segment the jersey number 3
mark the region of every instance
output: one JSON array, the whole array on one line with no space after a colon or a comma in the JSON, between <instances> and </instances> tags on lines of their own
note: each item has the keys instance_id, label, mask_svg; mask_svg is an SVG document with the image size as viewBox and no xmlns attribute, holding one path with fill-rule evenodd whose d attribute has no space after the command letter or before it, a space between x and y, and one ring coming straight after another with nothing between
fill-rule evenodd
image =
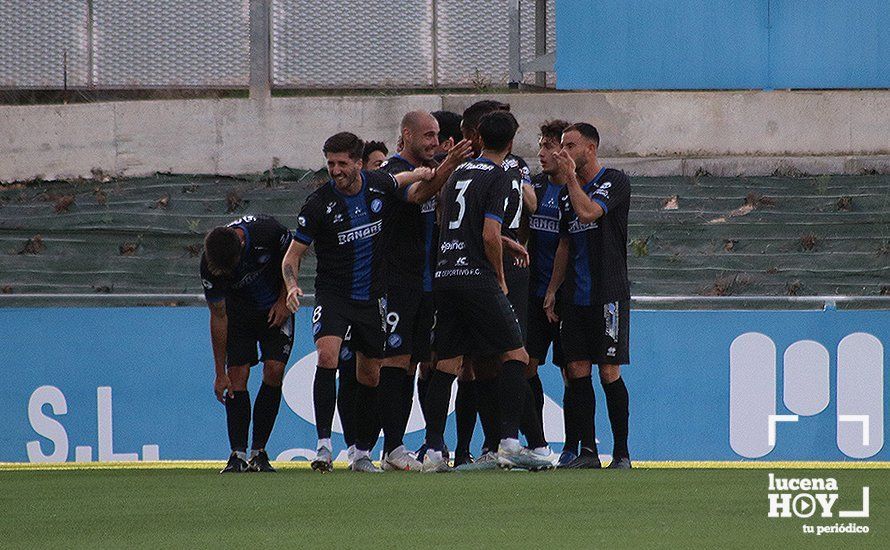
<instances>
[{"instance_id":1,"label":"jersey number 3","mask_svg":"<svg viewBox=\"0 0 890 550\"><path fill-rule=\"evenodd\" d=\"M459 228L462 222L466 209L465 199L464 196L472 180L460 180L455 183L455 188L459 191L455 200L456 200L459 209L457 219L449 222L449 229L453 230Z\"/></svg>"}]
</instances>

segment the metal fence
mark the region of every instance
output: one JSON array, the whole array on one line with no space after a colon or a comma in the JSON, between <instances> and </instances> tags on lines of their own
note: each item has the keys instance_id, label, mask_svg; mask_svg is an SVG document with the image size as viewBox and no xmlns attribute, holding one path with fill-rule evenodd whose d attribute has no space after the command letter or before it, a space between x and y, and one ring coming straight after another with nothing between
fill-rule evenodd
<instances>
[{"instance_id":1,"label":"metal fence","mask_svg":"<svg viewBox=\"0 0 890 550\"><path fill-rule=\"evenodd\" d=\"M384 0L345 0L337 3L320 0L5 0L0 3L0 89L96 88L101 89L186 88L245 88L256 82L256 72L261 72L268 88L290 88L482 87L506 85L510 80L535 83L535 74L517 75L519 65L555 48L555 0L414 0L396 3ZM552 72L538 84L555 84Z\"/></svg>"}]
</instances>

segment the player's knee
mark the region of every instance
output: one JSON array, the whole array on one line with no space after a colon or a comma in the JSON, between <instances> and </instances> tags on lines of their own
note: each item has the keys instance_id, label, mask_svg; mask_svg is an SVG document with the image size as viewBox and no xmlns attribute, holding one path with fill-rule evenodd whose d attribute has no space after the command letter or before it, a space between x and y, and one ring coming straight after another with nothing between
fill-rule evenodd
<instances>
[{"instance_id":1,"label":"player's knee","mask_svg":"<svg viewBox=\"0 0 890 550\"><path fill-rule=\"evenodd\" d=\"M620 365L599 365L599 371L600 379L602 384L609 384L616 381L620 376Z\"/></svg>"},{"instance_id":2,"label":"player's knee","mask_svg":"<svg viewBox=\"0 0 890 550\"><path fill-rule=\"evenodd\" d=\"M227 370L227 374L229 379L231 391L246 391L250 370L250 366L246 365L240 365L242 366L228 367Z\"/></svg>"},{"instance_id":3,"label":"player's knee","mask_svg":"<svg viewBox=\"0 0 890 550\"><path fill-rule=\"evenodd\" d=\"M331 347L326 346L318 348L318 367L329 369L336 369L339 361L339 352Z\"/></svg>"},{"instance_id":4,"label":"player's knee","mask_svg":"<svg viewBox=\"0 0 890 550\"><path fill-rule=\"evenodd\" d=\"M450 359L442 360L438 361L435 366L435 370L443 372L457 376L461 373L462 369L462 362L459 358Z\"/></svg>"},{"instance_id":5,"label":"player's knee","mask_svg":"<svg viewBox=\"0 0 890 550\"><path fill-rule=\"evenodd\" d=\"M591 364L584 362L570 362L566 368L566 376L568 380L573 380L586 377L591 375L592 371Z\"/></svg>"},{"instance_id":6,"label":"player's knee","mask_svg":"<svg viewBox=\"0 0 890 550\"><path fill-rule=\"evenodd\" d=\"M264 363L263 374L263 383L269 386L278 387L282 385L285 368L285 364L277 361L268 361Z\"/></svg>"}]
</instances>

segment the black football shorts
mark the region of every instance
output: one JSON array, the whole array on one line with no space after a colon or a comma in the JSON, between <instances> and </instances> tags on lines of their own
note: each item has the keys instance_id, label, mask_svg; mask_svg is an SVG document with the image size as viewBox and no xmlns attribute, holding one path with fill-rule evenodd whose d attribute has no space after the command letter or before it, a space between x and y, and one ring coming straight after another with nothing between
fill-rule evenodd
<instances>
[{"instance_id":1,"label":"black football shorts","mask_svg":"<svg viewBox=\"0 0 890 550\"><path fill-rule=\"evenodd\" d=\"M486 356L497 356L507 351L523 348L523 339L519 321L507 297L500 291L473 289L448 289L435 291L436 310L436 321L434 329L434 351L439 359L447 359L470 354Z\"/></svg>"},{"instance_id":2,"label":"black football shorts","mask_svg":"<svg viewBox=\"0 0 890 550\"><path fill-rule=\"evenodd\" d=\"M432 292L424 292L418 289L394 286L388 289L387 297L385 357L392 357L410 354L412 362L429 362L431 353L431 335L435 313L434 300Z\"/></svg>"},{"instance_id":3,"label":"black football shorts","mask_svg":"<svg viewBox=\"0 0 890 550\"><path fill-rule=\"evenodd\" d=\"M594 364L603 365L618 365L629 364L629 331L630 327L629 312L629 300L591 306L583 306L564 304L562 308L560 338L566 362L579 361L589 361Z\"/></svg>"},{"instance_id":4,"label":"black football shorts","mask_svg":"<svg viewBox=\"0 0 890 550\"><path fill-rule=\"evenodd\" d=\"M315 341L324 336L337 336L346 340L348 334L351 338L349 349L370 358L382 358L384 353L386 302L385 298L358 301L328 294L318 294L316 298L316 302L311 319L313 336Z\"/></svg>"}]
</instances>

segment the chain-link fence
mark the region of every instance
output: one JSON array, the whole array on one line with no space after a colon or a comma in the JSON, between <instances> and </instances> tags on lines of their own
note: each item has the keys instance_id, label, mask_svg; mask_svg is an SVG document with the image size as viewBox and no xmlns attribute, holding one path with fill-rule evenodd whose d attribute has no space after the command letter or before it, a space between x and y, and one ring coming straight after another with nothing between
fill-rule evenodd
<instances>
[{"instance_id":1,"label":"chain-link fence","mask_svg":"<svg viewBox=\"0 0 890 550\"><path fill-rule=\"evenodd\" d=\"M519 58L524 62L533 59L536 51L555 49L555 0L418 0L396 3L383 0L347 0L335 3L317 0L93 0L5 0L0 3L0 89L48 89L247 88L251 80L251 66L268 64L269 85L274 88L412 88L465 87L477 89L507 85L509 79L511 6L519 5ZM258 4L267 24L258 26L252 19L252 8ZM545 25L536 25L536 9L546 9ZM258 29L267 29L257 42L269 44L271 48L256 48ZM535 83L534 73L523 76L523 82ZM546 81L552 86L556 79L551 72Z\"/></svg>"}]
</instances>

